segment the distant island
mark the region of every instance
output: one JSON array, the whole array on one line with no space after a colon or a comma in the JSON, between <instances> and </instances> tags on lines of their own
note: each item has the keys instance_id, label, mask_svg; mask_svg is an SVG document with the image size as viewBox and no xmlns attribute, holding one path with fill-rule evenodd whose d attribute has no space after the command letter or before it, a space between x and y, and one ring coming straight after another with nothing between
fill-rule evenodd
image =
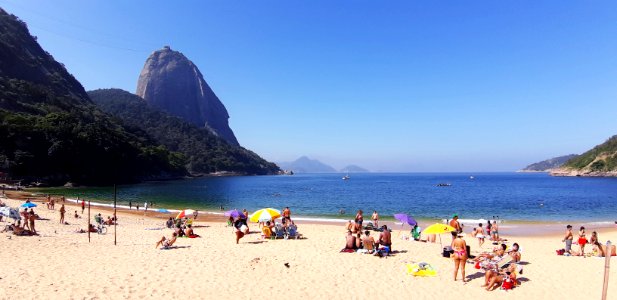
<instances>
[{"instance_id":1,"label":"distant island","mask_svg":"<svg viewBox=\"0 0 617 300\"><path fill-rule=\"evenodd\" d=\"M347 173L365 173L370 172L370 171L359 166L355 165L348 165L340 170L340 172Z\"/></svg>"},{"instance_id":2,"label":"distant island","mask_svg":"<svg viewBox=\"0 0 617 300\"><path fill-rule=\"evenodd\" d=\"M567 155L556 157L539 162L533 163L522 169L518 172L548 172L556 168L560 167L564 164L571 159L578 157L576 153Z\"/></svg>"},{"instance_id":3,"label":"distant island","mask_svg":"<svg viewBox=\"0 0 617 300\"><path fill-rule=\"evenodd\" d=\"M617 177L617 135L610 138L605 142L578 156L569 160L560 167L552 170L550 174L554 176L574 176L597 177Z\"/></svg>"}]
</instances>

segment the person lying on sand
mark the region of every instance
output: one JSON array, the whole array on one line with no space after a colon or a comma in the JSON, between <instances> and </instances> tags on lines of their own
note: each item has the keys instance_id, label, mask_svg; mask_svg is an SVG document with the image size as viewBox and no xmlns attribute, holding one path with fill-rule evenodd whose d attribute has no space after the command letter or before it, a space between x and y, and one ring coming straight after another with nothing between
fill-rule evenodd
<instances>
[{"instance_id":1,"label":"person lying on sand","mask_svg":"<svg viewBox=\"0 0 617 300\"><path fill-rule=\"evenodd\" d=\"M13 229L13 233L18 236L30 236L37 235L37 233L19 226L14 226Z\"/></svg>"},{"instance_id":2,"label":"person lying on sand","mask_svg":"<svg viewBox=\"0 0 617 300\"><path fill-rule=\"evenodd\" d=\"M161 250L162 249L166 249L170 248L176 241L177 239L177 235L174 231L174 233L172 233L172 237L170 239L166 239L164 236L159 240L155 246L155 248L158 248L160 246L162 246Z\"/></svg>"},{"instance_id":3,"label":"person lying on sand","mask_svg":"<svg viewBox=\"0 0 617 300\"><path fill-rule=\"evenodd\" d=\"M594 256L601 257L605 257L609 251L606 250L606 245L603 245L598 242L596 242L593 246L593 250ZM611 245L610 257L611 256L617 256L617 248L615 245Z\"/></svg>"},{"instance_id":4,"label":"person lying on sand","mask_svg":"<svg viewBox=\"0 0 617 300\"><path fill-rule=\"evenodd\" d=\"M498 272L494 272L490 271L486 273L485 280L485 284L480 287L485 287L488 292L502 286L505 280L511 281L512 285L510 288L516 285L517 280L516 277L516 264L511 264L506 268Z\"/></svg>"}]
</instances>

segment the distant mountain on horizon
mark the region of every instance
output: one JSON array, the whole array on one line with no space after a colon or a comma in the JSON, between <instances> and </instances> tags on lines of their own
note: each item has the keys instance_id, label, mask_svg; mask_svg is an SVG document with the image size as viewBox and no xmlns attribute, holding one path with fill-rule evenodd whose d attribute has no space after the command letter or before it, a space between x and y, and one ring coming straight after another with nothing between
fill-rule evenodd
<instances>
[{"instance_id":1,"label":"distant mountain on horizon","mask_svg":"<svg viewBox=\"0 0 617 300\"><path fill-rule=\"evenodd\" d=\"M310 159L306 156L303 156L292 162L283 162L277 163L280 168L284 170L290 170L296 173L335 173L338 171L332 167L317 160Z\"/></svg>"},{"instance_id":2,"label":"distant mountain on horizon","mask_svg":"<svg viewBox=\"0 0 617 300\"><path fill-rule=\"evenodd\" d=\"M340 172L347 173L365 173L370 172L370 171L359 166L355 165L348 165L340 170Z\"/></svg>"},{"instance_id":3,"label":"distant mountain on horizon","mask_svg":"<svg viewBox=\"0 0 617 300\"><path fill-rule=\"evenodd\" d=\"M519 171L523 172L547 172L553 169L560 167L568 161L579 156L580 155L574 154L567 155L556 157L542 161L531 164L524 168Z\"/></svg>"}]
</instances>

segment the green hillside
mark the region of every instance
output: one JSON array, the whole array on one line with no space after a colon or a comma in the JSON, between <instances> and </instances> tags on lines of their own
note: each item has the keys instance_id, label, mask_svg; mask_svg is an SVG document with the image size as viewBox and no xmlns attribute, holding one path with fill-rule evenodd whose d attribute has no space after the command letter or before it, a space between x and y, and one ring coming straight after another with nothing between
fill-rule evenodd
<instances>
[{"instance_id":1,"label":"green hillside","mask_svg":"<svg viewBox=\"0 0 617 300\"><path fill-rule=\"evenodd\" d=\"M225 171L242 174L253 174L260 175L277 173L280 169L274 164L266 161L254 153L241 147L229 144L223 139L215 135L208 128L201 128L189 123L178 117L172 116L148 105L142 98L123 90L115 89L102 89L88 92L91 98L102 110L119 119L131 133L150 136L154 140L172 151L176 151L183 154L186 159L186 167L192 174L201 174Z\"/></svg>"},{"instance_id":2,"label":"green hillside","mask_svg":"<svg viewBox=\"0 0 617 300\"><path fill-rule=\"evenodd\" d=\"M37 43L35 38L30 35L24 22L0 9L0 138L0 171L7 173L14 179L24 179L28 181L41 181L53 184L62 184L68 181L80 184L106 184L114 182L130 182L146 179L179 177L186 174L181 157L156 144L148 138L130 133L94 105L79 82L59 63Z\"/></svg>"},{"instance_id":3,"label":"green hillside","mask_svg":"<svg viewBox=\"0 0 617 300\"><path fill-rule=\"evenodd\" d=\"M567 169L590 172L613 172L617 171L617 135L610 138L605 142L584 153L577 157L570 160L563 165L563 168Z\"/></svg>"}]
</instances>

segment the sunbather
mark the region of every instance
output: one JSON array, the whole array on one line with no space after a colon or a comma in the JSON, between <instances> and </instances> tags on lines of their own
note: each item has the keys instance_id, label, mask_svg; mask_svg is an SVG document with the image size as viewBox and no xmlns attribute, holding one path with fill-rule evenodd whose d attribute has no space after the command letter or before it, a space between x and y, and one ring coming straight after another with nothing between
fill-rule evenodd
<instances>
[{"instance_id":1,"label":"sunbather","mask_svg":"<svg viewBox=\"0 0 617 300\"><path fill-rule=\"evenodd\" d=\"M371 236L370 235L370 231L366 230L368 231L365 231L365 236L363 240L363 245L365 250L366 249L369 252L367 253L372 253L374 252L375 244L374 238Z\"/></svg>"},{"instance_id":2,"label":"sunbather","mask_svg":"<svg viewBox=\"0 0 617 300\"><path fill-rule=\"evenodd\" d=\"M188 236L190 238L196 238L200 237L199 235L195 234L192 228L192 225L188 225L187 228L186 233L185 231L186 236Z\"/></svg>"},{"instance_id":3,"label":"sunbather","mask_svg":"<svg viewBox=\"0 0 617 300\"><path fill-rule=\"evenodd\" d=\"M266 239L267 239L271 238L272 234L271 226L270 221L267 221L265 225L265 226L262 227L262 237Z\"/></svg>"},{"instance_id":4,"label":"sunbather","mask_svg":"<svg viewBox=\"0 0 617 300\"><path fill-rule=\"evenodd\" d=\"M519 262L521 259L521 254L519 250L519 246L518 243L513 243L512 248L508 253L512 258L514 261L515 262Z\"/></svg>"},{"instance_id":5,"label":"sunbather","mask_svg":"<svg viewBox=\"0 0 617 300\"><path fill-rule=\"evenodd\" d=\"M167 239L163 236L157 243L155 247L156 248L158 248L160 246L162 246L161 250L162 249L168 249L174 244L177 239L177 234L174 232L172 235L171 239Z\"/></svg>"},{"instance_id":6,"label":"sunbather","mask_svg":"<svg viewBox=\"0 0 617 300\"><path fill-rule=\"evenodd\" d=\"M493 290L498 287L502 286L503 282L507 280L511 282L512 284L510 288L516 285L516 264L510 264L508 267L498 272L487 272L489 278L485 278L485 284L481 287L485 287L487 291Z\"/></svg>"},{"instance_id":7,"label":"sunbather","mask_svg":"<svg viewBox=\"0 0 617 300\"><path fill-rule=\"evenodd\" d=\"M593 253L598 257L605 257L606 255L610 253L610 256L617 256L617 248L615 245L611 245L610 250L612 251L607 251L606 246L607 245L603 245L598 242L596 242L596 243L593 247Z\"/></svg>"},{"instance_id":8,"label":"sunbather","mask_svg":"<svg viewBox=\"0 0 617 300\"><path fill-rule=\"evenodd\" d=\"M353 235L351 231L348 231L346 237L346 242L345 249L351 249L355 250L356 248L356 243L355 239L357 239Z\"/></svg>"}]
</instances>

